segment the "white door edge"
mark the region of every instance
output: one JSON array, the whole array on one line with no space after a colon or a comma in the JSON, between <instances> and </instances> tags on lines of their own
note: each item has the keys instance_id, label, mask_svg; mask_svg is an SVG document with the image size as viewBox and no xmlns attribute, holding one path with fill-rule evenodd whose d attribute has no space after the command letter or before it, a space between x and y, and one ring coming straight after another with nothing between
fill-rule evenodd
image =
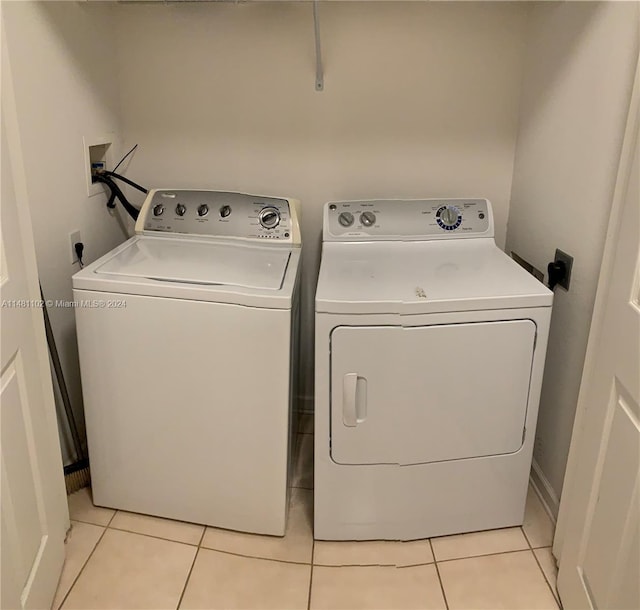
<instances>
[{"instance_id":1,"label":"white door edge","mask_svg":"<svg viewBox=\"0 0 640 610\"><path fill-rule=\"evenodd\" d=\"M8 305L2 316L3 321L10 320L2 329L2 345L10 350L2 353L1 371L6 382L0 389L18 387L17 393L7 394L8 400L1 405L3 440L14 441L2 457L2 509L0 513L3 534L2 547L2 610L42 608L51 605L64 562L64 538L70 526L53 390L42 309L34 304L40 301L39 283L16 103L6 38L3 5L0 1L0 37L2 68L2 157L4 169L2 176L3 191L2 204L2 274L3 300L27 301L27 305Z\"/></svg>"},{"instance_id":2,"label":"white door edge","mask_svg":"<svg viewBox=\"0 0 640 610\"><path fill-rule=\"evenodd\" d=\"M630 103L627 123L624 134L606 237L585 358L566 470L565 475L565 487L562 491L563 496L570 496L571 486L579 461L578 449L582 441L582 431L588 404L589 382L593 375L599 341L605 314L605 307L613 274L618 232L623 218L622 213L624 205L627 187L632 169L633 156L640 125L640 58L639 56ZM557 560L561 559L568 520L572 520L568 508L569 502L560 505L552 551Z\"/></svg>"}]
</instances>

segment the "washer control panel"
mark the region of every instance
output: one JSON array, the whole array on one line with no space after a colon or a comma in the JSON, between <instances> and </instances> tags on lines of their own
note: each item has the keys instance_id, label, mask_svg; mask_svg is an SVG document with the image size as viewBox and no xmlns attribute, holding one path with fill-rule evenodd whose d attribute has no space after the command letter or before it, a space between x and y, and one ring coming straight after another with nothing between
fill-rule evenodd
<instances>
[{"instance_id":1,"label":"washer control panel","mask_svg":"<svg viewBox=\"0 0 640 610\"><path fill-rule=\"evenodd\" d=\"M204 236L240 238L291 243L299 243L299 231L296 206L294 201L289 199L257 196L239 193L197 190L172 190L158 189L149 192L136 223L136 233L155 233L155 232Z\"/></svg>"},{"instance_id":2,"label":"washer control panel","mask_svg":"<svg viewBox=\"0 0 640 610\"><path fill-rule=\"evenodd\" d=\"M328 241L412 240L422 240L467 237L493 237L493 216L490 202L485 199L425 199L421 200L375 200L330 202L325 205L324 216L324 239Z\"/></svg>"}]
</instances>

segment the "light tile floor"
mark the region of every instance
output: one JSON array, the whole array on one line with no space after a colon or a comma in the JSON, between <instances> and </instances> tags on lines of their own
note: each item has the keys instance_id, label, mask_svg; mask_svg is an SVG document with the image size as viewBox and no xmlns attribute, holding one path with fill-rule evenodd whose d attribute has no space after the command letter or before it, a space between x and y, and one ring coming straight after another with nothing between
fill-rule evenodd
<instances>
[{"instance_id":1,"label":"light tile floor","mask_svg":"<svg viewBox=\"0 0 640 610\"><path fill-rule=\"evenodd\" d=\"M258 536L95 507L87 488L69 497L72 526L67 542L67 558L54 603L54 609L204 609L343 610L372 609L389 610L416 609L558 609L555 587L556 569L550 549L554 527L533 491L529 492L524 526L410 542L313 542L312 534L313 426L307 417L301 419L288 529L285 538Z\"/></svg>"}]
</instances>

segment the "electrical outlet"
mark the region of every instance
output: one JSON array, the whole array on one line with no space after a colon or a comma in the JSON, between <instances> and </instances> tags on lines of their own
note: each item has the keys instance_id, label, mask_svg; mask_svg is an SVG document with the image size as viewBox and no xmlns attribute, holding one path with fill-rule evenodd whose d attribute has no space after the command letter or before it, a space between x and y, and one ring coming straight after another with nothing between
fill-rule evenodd
<instances>
[{"instance_id":1,"label":"electrical outlet","mask_svg":"<svg viewBox=\"0 0 640 610\"><path fill-rule=\"evenodd\" d=\"M573 257L558 249L556 249L554 258L554 262L560 262L564 263L565 268L565 272L564 277L557 284L566 290L569 290L571 274L573 262Z\"/></svg>"},{"instance_id":2,"label":"electrical outlet","mask_svg":"<svg viewBox=\"0 0 640 610\"><path fill-rule=\"evenodd\" d=\"M81 242L82 242L81 233L79 230L77 230L69 234L70 243L71 261L72 264L79 263L77 254L75 250L75 244Z\"/></svg>"}]
</instances>

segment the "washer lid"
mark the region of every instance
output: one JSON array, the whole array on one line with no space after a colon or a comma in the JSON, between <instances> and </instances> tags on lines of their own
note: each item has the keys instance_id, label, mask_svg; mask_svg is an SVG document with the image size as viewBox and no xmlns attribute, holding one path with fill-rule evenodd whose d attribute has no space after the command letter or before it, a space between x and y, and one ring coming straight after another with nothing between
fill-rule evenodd
<instances>
[{"instance_id":1,"label":"washer lid","mask_svg":"<svg viewBox=\"0 0 640 610\"><path fill-rule=\"evenodd\" d=\"M361 314L372 313L414 314L511 308L551 306L553 295L546 287L523 269L496 246L492 238L423 242L404 242L324 243L322 260L316 295L316 312Z\"/></svg>"},{"instance_id":2,"label":"washer lid","mask_svg":"<svg viewBox=\"0 0 640 610\"><path fill-rule=\"evenodd\" d=\"M136 277L162 281L206 285L223 285L275 290L281 289L291 250L282 248L253 246L245 244L212 242L185 239L175 239L144 237L132 241L128 246L96 268L94 272L102 275Z\"/></svg>"},{"instance_id":3,"label":"washer lid","mask_svg":"<svg viewBox=\"0 0 640 610\"><path fill-rule=\"evenodd\" d=\"M176 298L268 308L283 309L291 308L299 271L300 249L277 244L260 246L239 242L190 238L135 236L73 275L73 290L101 292L124 295Z\"/></svg>"}]
</instances>

